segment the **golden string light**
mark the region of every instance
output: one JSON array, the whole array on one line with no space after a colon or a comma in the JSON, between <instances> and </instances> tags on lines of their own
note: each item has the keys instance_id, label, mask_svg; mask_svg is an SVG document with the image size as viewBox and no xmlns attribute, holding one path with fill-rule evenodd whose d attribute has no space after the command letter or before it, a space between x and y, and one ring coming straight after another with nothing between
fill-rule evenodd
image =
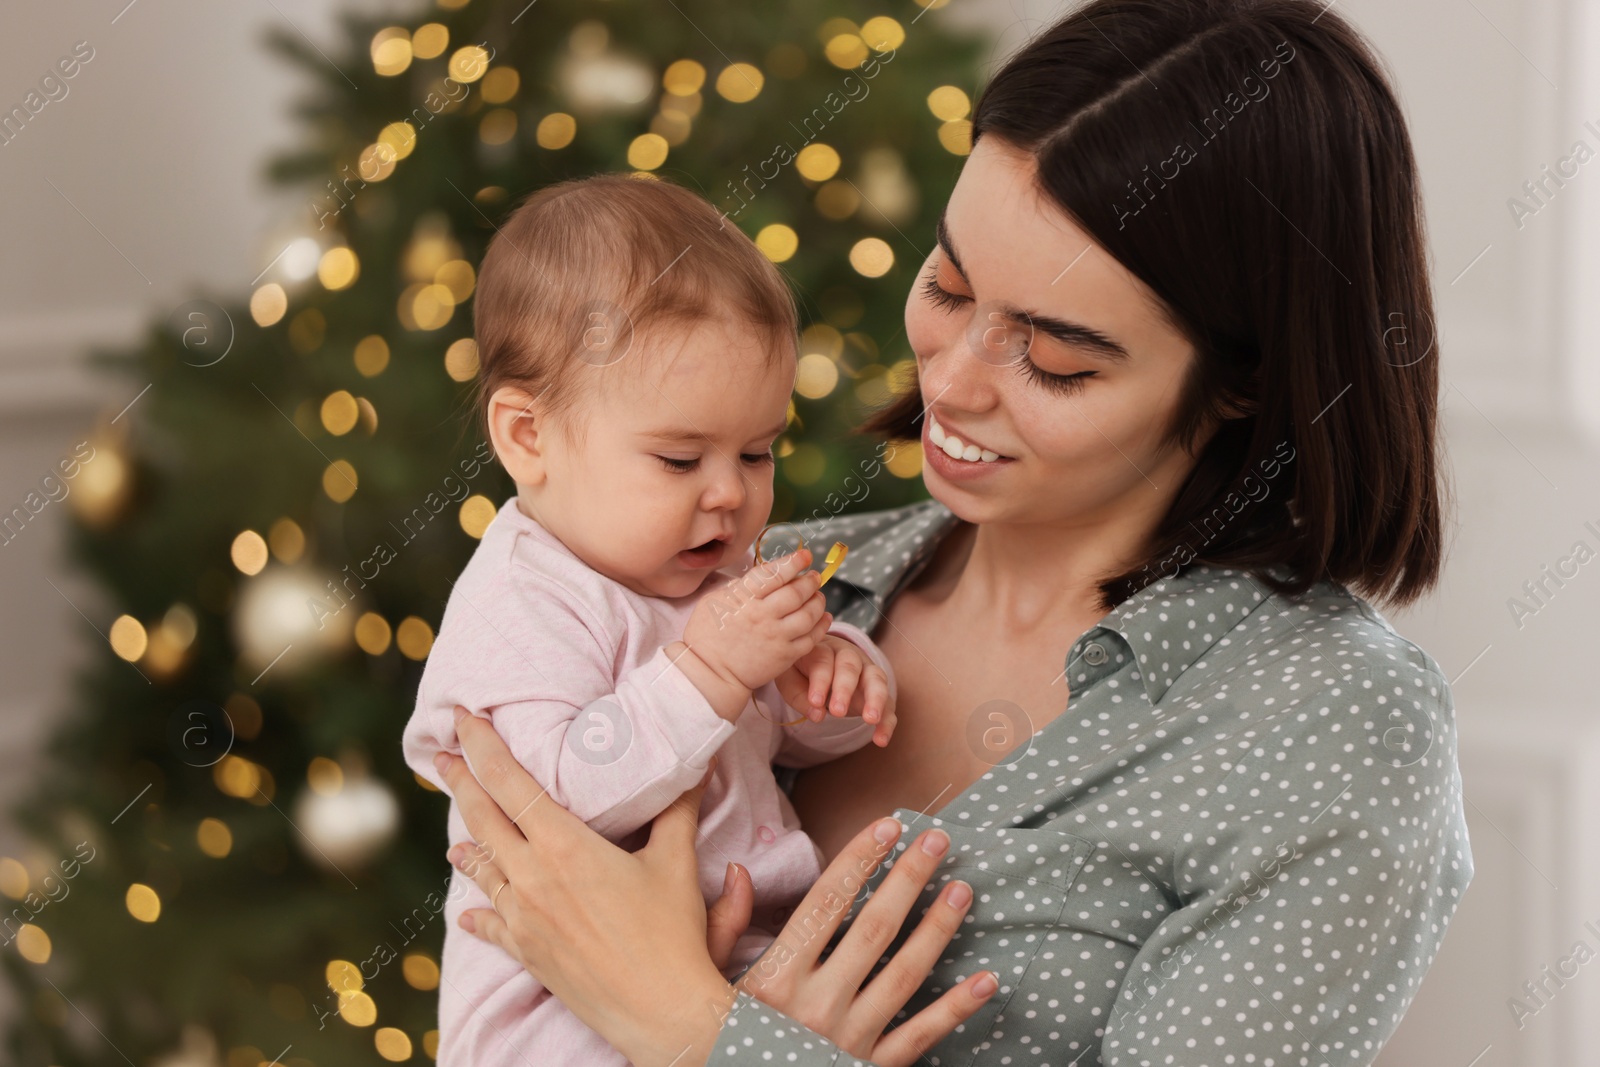
<instances>
[{"instance_id":1,"label":"golden string light","mask_svg":"<svg viewBox=\"0 0 1600 1067\"><path fill-rule=\"evenodd\" d=\"M203 853L209 857L219 859L224 858L231 852L233 841L231 831L222 820L209 817L201 820L197 829L196 838L198 846Z\"/></svg>"},{"instance_id":2,"label":"golden string light","mask_svg":"<svg viewBox=\"0 0 1600 1067\"><path fill-rule=\"evenodd\" d=\"M324 471L321 480L322 487L326 495L336 503L345 503L353 496L358 487L358 477L353 465L346 460L341 459L333 461Z\"/></svg>"},{"instance_id":3,"label":"golden string light","mask_svg":"<svg viewBox=\"0 0 1600 1067\"><path fill-rule=\"evenodd\" d=\"M411 36L404 27L392 26L379 30L373 37L370 44L370 53L375 72L382 76L396 76L409 68L414 54Z\"/></svg>"},{"instance_id":4,"label":"golden string light","mask_svg":"<svg viewBox=\"0 0 1600 1067\"><path fill-rule=\"evenodd\" d=\"M798 235L794 229L782 223L773 223L763 228L756 236L755 243L765 256L774 263L781 263L791 259L798 249Z\"/></svg>"},{"instance_id":5,"label":"golden string light","mask_svg":"<svg viewBox=\"0 0 1600 1067\"><path fill-rule=\"evenodd\" d=\"M644 133L633 139L627 151L628 164L640 170L655 170L666 162L669 146L665 138L655 133Z\"/></svg>"},{"instance_id":6,"label":"golden string light","mask_svg":"<svg viewBox=\"0 0 1600 1067\"><path fill-rule=\"evenodd\" d=\"M667 93L677 96L685 97L697 94L705 83L706 71L703 65L693 59L681 59L670 64L663 73L662 84Z\"/></svg>"},{"instance_id":7,"label":"golden string light","mask_svg":"<svg viewBox=\"0 0 1600 1067\"><path fill-rule=\"evenodd\" d=\"M408 616L399 625L396 631L396 644L402 655L409 659L420 662L426 659L434 640L434 634L430 626L418 616Z\"/></svg>"},{"instance_id":8,"label":"golden string light","mask_svg":"<svg viewBox=\"0 0 1600 1067\"><path fill-rule=\"evenodd\" d=\"M486 103L495 104L505 104L515 97L520 88L520 75L515 68L507 66L491 68L484 78L480 93Z\"/></svg>"},{"instance_id":9,"label":"golden string light","mask_svg":"<svg viewBox=\"0 0 1600 1067\"><path fill-rule=\"evenodd\" d=\"M275 282L268 282L252 292L249 305L252 318L260 327L267 327L279 322L287 311L287 295L282 286Z\"/></svg>"},{"instance_id":10,"label":"golden string light","mask_svg":"<svg viewBox=\"0 0 1600 1067\"><path fill-rule=\"evenodd\" d=\"M449 377L456 382L470 381L477 375L479 367L479 358L477 345L472 337L458 339L450 345L444 356L444 366Z\"/></svg>"},{"instance_id":11,"label":"golden string light","mask_svg":"<svg viewBox=\"0 0 1600 1067\"><path fill-rule=\"evenodd\" d=\"M755 99L759 95L764 84L764 78L760 70L751 64L739 62L726 67L719 73L716 83L717 93L733 103L745 103Z\"/></svg>"},{"instance_id":12,"label":"golden string light","mask_svg":"<svg viewBox=\"0 0 1600 1067\"><path fill-rule=\"evenodd\" d=\"M905 30L897 20L887 16L878 16L870 19L862 25L859 35L865 43L875 51L886 52L896 50L904 43L906 36Z\"/></svg>"},{"instance_id":13,"label":"golden string light","mask_svg":"<svg viewBox=\"0 0 1600 1067\"><path fill-rule=\"evenodd\" d=\"M447 27L440 23L429 23L417 28L411 35L412 54L418 59L432 59L442 54L449 45L449 32Z\"/></svg>"},{"instance_id":14,"label":"golden string light","mask_svg":"<svg viewBox=\"0 0 1600 1067\"><path fill-rule=\"evenodd\" d=\"M306 546L306 537L300 526L290 518L280 518L268 529L267 540L273 557L286 564L292 564L298 561L303 554Z\"/></svg>"},{"instance_id":15,"label":"golden string light","mask_svg":"<svg viewBox=\"0 0 1600 1067\"><path fill-rule=\"evenodd\" d=\"M857 241L852 247L848 257L852 267L863 276L870 278L882 277L894 266L894 256L892 248L882 239L875 237L869 237Z\"/></svg>"},{"instance_id":16,"label":"golden string light","mask_svg":"<svg viewBox=\"0 0 1600 1067\"><path fill-rule=\"evenodd\" d=\"M472 538L481 539L497 513L496 505L485 495L475 494L466 499L461 505L458 518L461 528Z\"/></svg>"},{"instance_id":17,"label":"golden string light","mask_svg":"<svg viewBox=\"0 0 1600 1067\"><path fill-rule=\"evenodd\" d=\"M132 883L125 894L125 905L130 915L140 922L153 923L160 917L161 903L159 896L153 888L142 883Z\"/></svg>"},{"instance_id":18,"label":"golden string light","mask_svg":"<svg viewBox=\"0 0 1600 1067\"><path fill-rule=\"evenodd\" d=\"M366 377L374 377L386 369L390 360L390 349L384 338L378 335L369 335L357 343L353 352L353 361L359 373Z\"/></svg>"},{"instance_id":19,"label":"golden string light","mask_svg":"<svg viewBox=\"0 0 1600 1067\"><path fill-rule=\"evenodd\" d=\"M802 177L809 181L822 182L834 177L840 169L841 158L837 150L826 144L818 142L808 145L799 152L795 159L795 167Z\"/></svg>"},{"instance_id":20,"label":"golden string light","mask_svg":"<svg viewBox=\"0 0 1600 1067\"><path fill-rule=\"evenodd\" d=\"M376 656L385 652L391 644L392 634L390 626L382 616L372 612L367 612L360 616L355 625L354 634L357 645L369 655Z\"/></svg>"},{"instance_id":21,"label":"golden string light","mask_svg":"<svg viewBox=\"0 0 1600 1067\"><path fill-rule=\"evenodd\" d=\"M571 144L576 134L576 121L572 115L562 112L556 112L545 116L538 124L535 135L536 143L542 148L556 150L564 148Z\"/></svg>"},{"instance_id":22,"label":"golden string light","mask_svg":"<svg viewBox=\"0 0 1600 1067\"><path fill-rule=\"evenodd\" d=\"M360 413L355 397L349 392L341 389L329 394L321 403L320 416L323 427L330 433L336 436L342 436L354 428L358 420Z\"/></svg>"}]
</instances>

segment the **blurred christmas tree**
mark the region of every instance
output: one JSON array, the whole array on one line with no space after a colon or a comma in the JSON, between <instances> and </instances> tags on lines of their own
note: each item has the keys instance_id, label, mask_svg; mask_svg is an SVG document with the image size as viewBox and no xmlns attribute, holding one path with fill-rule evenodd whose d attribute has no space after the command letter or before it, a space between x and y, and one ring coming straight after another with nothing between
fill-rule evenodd
<instances>
[{"instance_id":1,"label":"blurred christmas tree","mask_svg":"<svg viewBox=\"0 0 1600 1067\"><path fill-rule=\"evenodd\" d=\"M777 521L922 499L917 448L876 469L873 442L843 432L887 399L909 361L901 318L907 292L969 142L968 110L980 49L907 0L891 15L810 0L761 5L625 0L445 0L403 25L345 16L346 46L327 55L284 31L270 41L318 82L317 96L302 106L307 147L274 163L273 179L307 193L303 232L269 265L246 301L223 307L198 298L151 328L139 351L104 355L137 403L105 423L73 474L74 549L121 616L93 625L107 649L80 677L75 704L17 818L35 840L27 855L0 859L5 968L21 1007L7 1040L14 1064L345 1065L425 1058L432 1052L445 865L442 797L428 796L402 762L398 739L452 581L509 487L464 417L477 362L467 302L496 220L534 187L602 170L664 176L704 192L796 282L805 326L793 424L779 444Z\"/></svg>"}]
</instances>

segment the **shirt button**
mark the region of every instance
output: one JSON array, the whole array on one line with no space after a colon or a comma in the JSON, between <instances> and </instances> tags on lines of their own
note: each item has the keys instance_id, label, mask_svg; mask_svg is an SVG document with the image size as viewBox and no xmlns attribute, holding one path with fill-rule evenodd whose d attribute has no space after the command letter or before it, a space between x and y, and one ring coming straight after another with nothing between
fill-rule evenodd
<instances>
[{"instance_id":1,"label":"shirt button","mask_svg":"<svg viewBox=\"0 0 1600 1067\"><path fill-rule=\"evenodd\" d=\"M1100 643L1089 643L1084 650L1084 661L1090 665L1097 666L1106 662L1108 657L1105 649Z\"/></svg>"}]
</instances>

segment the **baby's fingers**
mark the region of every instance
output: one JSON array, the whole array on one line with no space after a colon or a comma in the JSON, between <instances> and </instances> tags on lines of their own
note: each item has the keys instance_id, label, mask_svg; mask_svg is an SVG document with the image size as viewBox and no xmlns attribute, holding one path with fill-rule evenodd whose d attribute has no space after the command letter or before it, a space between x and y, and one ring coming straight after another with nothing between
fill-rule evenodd
<instances>
[{"instance_id":1,"label":"baby's fingers","mask_svg":"<svg viewBox=\"0 0 1600 1067\"><path fill-rule=\"evenodd\" d=\"M897 721L896 714L891 706L874 732L872 742L882 748L887 744L894 731Z\"/></svg>"},{"instance_id":2,"label":"baby's fingers","mask_svg":"<svg viewBox=\"0 0 1600 1067\"><path fill-rule=\"evenodd\" d=\"M836 717L843 717L848 713L862 672L863 666L859 652L852 648L840 652L835 658L833 683L829 711Z\"/></svg>"},{"instance_id":3,"label":"baby's fingers","mask_svg":"<svg viewBox=\"0 0 1600 1067\"><path fill-rule=\"evenodd\" d=\"M834 663L834 692L827 702L827 711L836 718L842 718L850 712L850 707L856 695L856 687L861 679L861 665L849 657L841 656Z\"/></svg>"},{"instance_id":4,"label":"baby's fingers","mask_svg":"<svg viewBox=\"0 0 1600 1067\"><path fill-rule=\"evenodd\" d=\"M807 658L808 680L808 701L807 716L813 721L821 721L825 714L824 706L833 680L836 658L833 648L825 642L819 641Z\"/></svg>"},{"instance_id":5,"label":"baby's fingers","mask_svg":"<svg viewBox=\"0 0 1600 1067\"><path fill-rule=\"evenodd\" d=\"M876 723L881 721L888 702L889 695L887 677L882 669L873 664L864 669L862 677L862 687L864 699L861 717L868 722Z\"/></svg>"},{"instance_id":6,"label":"baby's fingers","mask_svg":"<svg viewBox=\"0 0 1600 1067\"><path fill-rule=\"evenodd\" d=\"M773 610L788 615L820 588L820 573L806 568L810 560L809 549L802 549L795 553L763 565L756 573L756 596L771 601Z\"/></svg>"}]
</instances>

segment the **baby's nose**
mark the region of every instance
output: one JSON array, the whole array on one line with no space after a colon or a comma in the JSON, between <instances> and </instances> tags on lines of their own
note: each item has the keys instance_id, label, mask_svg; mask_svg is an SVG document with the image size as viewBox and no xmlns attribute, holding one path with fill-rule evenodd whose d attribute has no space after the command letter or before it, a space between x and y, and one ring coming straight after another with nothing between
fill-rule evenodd
<instances>
[{"instance_id":1,"label":"baby's nose","mask_svg":"<svg viewBox=\"0 0 1600 1067\"><path fill-rule=\"evenodd\" d=\"M748 488L743 477L738 473L728 473L715 478L703 493L702 504L709 510L735 509L743 504L748 494Z\"/></svg>"}]
</instances>

